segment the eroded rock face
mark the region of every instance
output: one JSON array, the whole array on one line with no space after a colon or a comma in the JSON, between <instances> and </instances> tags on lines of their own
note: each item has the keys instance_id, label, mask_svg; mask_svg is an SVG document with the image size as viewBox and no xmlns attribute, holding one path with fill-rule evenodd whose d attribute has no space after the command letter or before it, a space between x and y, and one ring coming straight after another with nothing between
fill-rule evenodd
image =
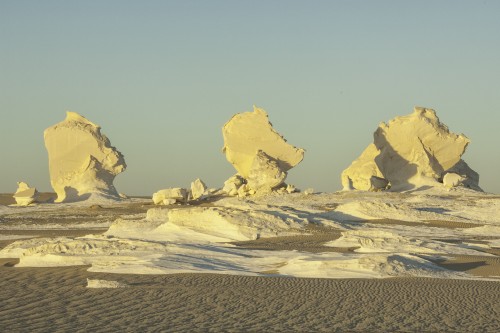
<instances>
[{"instance_id":1,"label":"eroded rock face","mask_svg":"<svg viewBox=\"0 0 500 333\"><path fill-rule=\"evenodd\" d=\"M119 199L119 196L113 184L114 178L127 168L122 154L111 145L109 139L101 133L100 127L75 112L68 112L65 120L45 130L44 138L49 157L49 164L51 184L58 197L56 202L64 202L84 200L94 193L105 197Z\"/></svg>"},{"instance_id":2,"label":"eroded rock face","mask_svg":"<svg viewBox=\"0 0 500 333\"><path fill-rule=\"evenodd\" d=\"M18 182L18 188L14 194L13 196L16 201L16 204L20 206L26 206L31 204L32 203L36 202L39 196L38 191L34 188L30 188L28 184L24 182Z\"/></svg>"},{"instance_id":3,"label":"eroded rock face","mask_svg":"<svg viewBox=\"0 0 500 333\"><path fill-rule=\"evenodd\" d=\"M461 159L460 161L451 168L446 171L445 176L446 178L446 173L454 173L460 175L461 179L459 185L466 186L464 187L470 188L477 191L483 191L479 185L479 174L468 166L468 165L465 161ZM443 184L444 182L444 176L443 178Z\"/></svg>"},{"instance_id":4,"label":"eroded rock face","mask_svg":"<svg viewBox=\"0 0 500 333\"><path fill-rule=\"evenodd\" d=\"M342 174L342 183L345 189L374 190L380 190L390 186L392 190L405 190L422 186L443 186L440 182L446 173L459 167L459 172L454 172L468 179L471 188L479 189L477 173L465 166L461 158L470 140L462 134L458 135L450 132L446 126L440 122L434 110L416 107L412 114L395 118L387 124L382 123L374 133L374 143L369 145L357 160L352 163Z\"/></svg>"},{"instance_id":5,"label":"eroded rock face","mask_svg":"<svg viewBox=\"0 0 500 333\"><path fill-rule=\"evenodd\" d=\"M262 192L269 191L283 184L285 179L286 179L287 173L280 168L279 163L264 152L259 150L255 156L249 173L247 179L247 184L249 188L254 190L257 192Z\"/></svg>"},{"instance_id":6,"label":"eroded rock face","mask_svg":"<svg viewBox=\"0 0 500 333\"><path fill-rule=\"evenodd\" d=\"M345 190L352 190L356 189L361 190L376 190L376 185L372 183L372 177L383 178L383 175L375 162L375 159L378 155L380 153L376 146L372 143L364 150L359 158L352 162L351 166L342 173L342 185Z\"/></svg>"},{"instance_id":7,"label":"eroded rock face","mask_svg":"<svg viewBox=\"0 0 500 333\"><path fill-rule=\"evenodd\" d=\"M304 154L304 150L288 144L284 138L274 130L266 112L262 109L254 107L254 111L236 114L223 127L224 146L223 151L227 159L237 170L237 175L244 179L247 191L262 192L267 192L283 184L289 170L302 161ZM229 192L236 193L241 186L232 186L232 181L225 186Z\"/></svg>"}]
</instances>

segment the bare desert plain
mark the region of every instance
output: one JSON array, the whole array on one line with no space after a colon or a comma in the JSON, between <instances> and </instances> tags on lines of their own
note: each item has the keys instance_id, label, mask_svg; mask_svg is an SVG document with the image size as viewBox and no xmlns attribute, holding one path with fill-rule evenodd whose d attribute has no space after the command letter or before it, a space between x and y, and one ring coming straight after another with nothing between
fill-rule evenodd
<instances>
[{"instance_id":1,"label":"bare desert plain","mask_svg":"<svg viewBox=\"0 0 500 333\"><path fill-rule=\"evenodd\" d=\"M132 198L120 201L90 201L62 204L50 203L56 195L43 193L39 204L22 207L8 206L14 203L11 194L1 195L0 218L1 293L0 328L6 332L130 331L205 332L496 332L500 329L500 245L499 196L455 188L448 192L429 190L401 193L347 192L305 194L299 193L245 198L217 196L183 205L154 206L149 198ZM208 217L215 226L205 225Z\"/></svg>"},{"instance_id":2,"label":"bare desert plain","mask_svg":"<svg viewBox=\"0 0 500 333\"><path fill-rule=\"evenodd\" d=\"M0 0L0 111L0 332L213 332L500 333L500 163L498 125L500 121L500 1L181 1L120 1Z\"/></svg>"}]
</instances>

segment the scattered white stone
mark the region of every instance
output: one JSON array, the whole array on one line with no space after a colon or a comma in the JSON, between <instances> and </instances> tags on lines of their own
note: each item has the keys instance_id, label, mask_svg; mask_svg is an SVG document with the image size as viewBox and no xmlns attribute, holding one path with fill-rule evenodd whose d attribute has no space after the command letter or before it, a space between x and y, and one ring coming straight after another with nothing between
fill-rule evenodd
<instances>
[{"instance_id":1,"label":"scattered white stone","mask_svg":"<svg viewBox=\"0 0 500 333\"><path fill-rule=\"evenodd\" d=\"M297 192L297 190L295 186L291 184L288 184L286 188L286 192L290 194L296 192Z\"/></svg>"},{"instance_id":2,"label":"scattered white stone","mask_svg":"<svg viewBox=\"0 0 500 333\"><path fill-rule=\"evenodd\" d=\"M18 182L18 188L13 196L16 201L17 206L27 206L37 201L37 200L39 196L38 191L34 188L30 188L28 184L24 182Z\"/></svg>"},{"instance_id":3,"label":"scattered white stone","mask_svg":"<svg viewBox=\"0 0 500 333\"><path fill-rule=\"evenodd\" d=\"M302 192L306 195L310 195L314 193L314 189L313 188L309 188L303 191L305 192Z\"/></svg>"},{"instance_id":4,"label":"scattered white stone","mask_svg":"<svg viewBox=\"0 0 500 333\"><path fill-rule=\"evenodd\" d=\"M87 288L120 288L127 287L127 285L116 281L107 280L93 279L88 279L87 277Z\"/></svg>"},{"instance_id":5,"label":"scattered white stone","mask_svg":"<svg viewBox=\"0 0 500 333\"><path fill-rule=\"evenodd\" d=\"M200 179L199 178L197 179L191 183L191 198L195 200L200 198L208 193L207 188L207 187L204 182Z\"/></svg>"},{"instance_id":6,"label":"scattered white stone","mask_svg":"<svg viewBox=\"0 0 500 333\"><path fill-rule=\"evenodd\" d=\"M224 182L224 185L222 191L226 193L231 196L235 196L238 195L238 191L241 186L245 184L246 184L246 180L242 177L240 175L236 174Z\"/></svg>"},{"instance_id":7,"label":"scattered white stone","mask_svg":"<svg viewBox=\"0 0 500 333\"><path fill-rule=\"evenodd\" d=\"M459 167L461 176L469 176L462 173L471 174L470 188L479 189L477 173L470 169L461 159L469 142L468 138L462 134L458 135L450 132L446 126L440 122L434 110L419 107L415 107L414 112L410 115L398 117L392 120L388 124L382 123L374 133L374 143L370 144L360 156L342 174L342 183L345 190L353 189L377 191L390 187L392 191L406 190L423 186L441 186L439 180L447 172Z\"/></svg>"},{"instance_id":8,"label":"scattered white stone","mask_svg":"<svg viewBox=\"0 0 500 333\"><path fill-rule=\"evenodd\" d=\"M304 154L304 150L288 144L284 138L274 130L265 111L254 106L254 112L245 112L234 115L223 127L224 146L223 151L227 159L235 168L240 176L248 182L249 188L257 193L268 192L282 184L287 175L287 171L302 161ZM239 187L235 182L235 187L227 180L223 190L230 195L237 195Z\"/></svg>"},{"instance_id":9,"label":"scattered white stone","mask_svg":"<svg viewBox=\"0 0 500 333\"><path fill-rule=\"evenodd\" d=\"M443 178L443 185L448 188L456 187L462 184L462 183L465 179L465 178L458 174L454 173L447 173Z\"/></svg>"},{"instance_id":10,"label":"scattered white stone","mask_svg":"<svg viewBox=\"0 0 500 333\"><path fill-rule=\"evenodd\" d=\"M280 187L274 190L274 192L282 195L283 194L287 193L286 188L287 187L283 186L281 187Z\"/></svg>"},{"instance_id":11,"label":"scattered white stone","mask_svg":"<svg viewBox=\"0 0 500 333\"><path fill-rule=\"evenodd\" d=\"M64 202L84 200L92 194L98 194L106 197L119 199L119 195L113 184L115 176L124 171L126 167L123 155L111 145L109 139L100 132L100 127L75 112L68 112L65 120L45 130L44 135L45 145L48 151L51 185L58 196L56 202Z\"/></svg>"},{"instance_id":12,"label":"scattered white stone","mask_svg":"<svg viewBox=\"0 0 500 333\"><path fill-rule=\"evenodd\" d=\"M169 205L178 202L182 203L186 202L188 195L188 191L183 188L170 188L168 189L164 189L157 192L153 194L152 199L155 205Z\"/></svg>"},{"instance_id":13,"label":"scattered white stone","mask_svg":"<svg viewBox=\"0 0 500 333\"><path fill-rule=\"evenodd\" d=\"M249 195L249 189L247 184L243 184L243 185L239 187L237 192L237 196L241 198L245 197Z\"/></svg>"},{"instance_id":14,"label":"scattered white stone","mask_svg":"<svg viewBox=\"0 0 500 333\"><path fill-rule=\"evenodd\" d=\"M162 200L161 204L166 205L171 205L176 203L178 201L175 199L171 198L167 198Z\"/></svg>"}]
</instances>

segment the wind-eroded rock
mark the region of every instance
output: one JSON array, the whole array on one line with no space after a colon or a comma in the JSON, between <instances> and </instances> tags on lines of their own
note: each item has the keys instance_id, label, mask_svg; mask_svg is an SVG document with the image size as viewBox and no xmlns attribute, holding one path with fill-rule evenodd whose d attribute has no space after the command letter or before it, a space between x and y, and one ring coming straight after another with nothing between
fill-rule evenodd
<instances>
[{"instance_id":1,"label":"wind-eroded rock","mask_svg":"<svg viewBox=\"0 0 500 333\"><path fill-rule=\"evenodd\" d=\"M288 144L284 138L274 130L266 112L262 109L255 107L253 112L245 112L234 115L223 127L224 146L223 151L227 159L237 170L237 176L241 176L246 182L245 187L247 192L268 192L283 184L289 170L302 161L304 154L304 150ZM231 191L236 193L237 189Z\"/></svg>"},{"instance_id":2,"label":"wind-eroded rock","mask_svg":"<svg viewBox=\"0 0 500 333\"><path fill-rule=\"evenodd\" d=\"M37 201L39 194L36 188L30 188L28 184L24 182L18 182L18 188L14 194L13 196L16 201L16 204L20 206L26 206Z\"/></svg>"},{"instance_id":3,"label":"wind-eroded rock","mask_svg":"<svg viewBox=\"0 0 500 333\"><path fill-rule=\"evenodd\" d=\"M458 135L450 132L446 126L440 122L434 110L416 107L412 114L395 118L387 124L382 123L374 133L374 143L370 144L360 156L342 174L342 182L344 189L375 190L380 190L390 186L392 190L404 190L422 186L441 186L442 179L449 172L453 172L463 177L463 184L473 189L480 190L478 184L479 176L460 159L470 141L464 134Z\"/></svg>"},{"instance_id":4,"label":"wind-eroded rock","mask_svg":"<svg viewBox=\"0 0 500 333\"><path fill-rule=\"evenodd\" d=\"M83 200L93 194L99 194L107 197L120 198L113 184L115 176L124 171L126 167L123 155L111 145L109 139L100 132L100 127L75 112L68 112L65 120L45 130L44 138L49 157L49 164L51 184L58 197L56 202L62 202Z\"/></svg>"}]
</instances>

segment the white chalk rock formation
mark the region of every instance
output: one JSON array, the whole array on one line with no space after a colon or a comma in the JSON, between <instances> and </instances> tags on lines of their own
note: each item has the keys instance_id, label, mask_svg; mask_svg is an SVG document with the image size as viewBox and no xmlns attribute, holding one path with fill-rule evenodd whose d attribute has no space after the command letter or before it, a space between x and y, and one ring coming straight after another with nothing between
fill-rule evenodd
<instances>
[{"instance_id":1,"label":"white chalk rock formation","mask_svg":"<svg viewBox=\"0 0 500 333\"><path fill-rule=\"evenodd\" d=\"M364 190L381 190L390 186L392 190L405 190L426 185L431 186L440 186L439 182L447 172L458 168L460 171L451 171L469 179L468 187L480 190L478 183L478 174L471 170L461 158L469 142L468 138L462 134L458 135L450 132L446 126L440 122L434 110L416 107L412 114L395 118L387 124L382 123L374 133L374 143L369 145L357 160L352 163L342 174L342 183L345 190L353 189Z\"/></svg>"},{"instance_id":2,"label":"white chalk rock formation","mask_svg":"<svg viewBox=\"0 0 500 333\"><path fill-rule=\"evenodd\" d=\"M245 185L246 185L246 180L239 175L237 174L231 177L224 182L224 187L223 185L222 191L232 196L237 196L238 194L239 189Z\"/></svg>"},{"instance_id":3,"label":"white chalk rock formation","mask_svg":"<svg viewBox=\"0 0 500 333\"><path fill-rule=\"evenodd\" d=\"M247 182L248 188L260 193L269 192L285 182L287 173L281 169L277 161L269 156L263 151L259 150L253 160L251 168L247 178Z\"/></svg>"},{"instance_id":4,"label":"white chalk rock formation","mask_svg":"<svg viewBox=\"0 0 500 333\"><path fill-rule=\"evenodd\" d=\"M106 234L107 236L158 240L177 241L181 240L189 242L198 242L195 240L226 241L239 241L254 240L260 238L293 235L297 234L307 225L307 221L292 218L288 216L281 216L264 211L256 210L250 213L245 209L222 207L205 207L197 206L182 208L153 208L148 210L146 218L142 220L135 220L117 219L110 227Z\"/></svg>"},{"instance_id":5,"label":"white chalk rock formation","mask_svg":"<svg viewBox=\"0 0 500 333\"><path fill-rule=\"evenodd\" d=\"M342 173L342 184L345 190L351 190L355 189L362 190L379 190L378 186L382 186L385 188L387 185L380 184L379 179L385 179L374 160L380 153L376 146L372 143L364 150L359 158L352 162L351 166Z\"/></svg>"},{"instance_id":6,"label":"white chalk rock formation","mask_svg":"<svg viewBox=\"0 0 500 333\"><path fill-rule=\"evenodd\" d=\"M26 206L32 203L36 202L39 196L38 191L34 188L30 188L28 184L24 182L18 182L18 188L13 196L16 201L17 206Z\"/></svg>"},{"instance_id":7,"label":"white chalk rock formation","mask_svg":"<svg viewBox=\"0 0 500 333\"><path fill-rule=\"evenodd\" d=\"M479 174L470 168L466 162L461 160L451 168L446 171L449 173L454 173L460 175L462 179L459 185L478 191L483 191L479 186ZM443 178L443 184L444 182L444 176Z\"/></svg>"},{"instance_id":8,"label":"white chalk rock formation","mask_svg":"<svg viewBox=\"0 0 500 333\"><path fill-rule=\"evenodd\" d=\"M443 185L448 188L456 187L460 185L461 185L465 178L458 174L457 173L449 172L443 177Z\"/></svg>"},{"instance_id":9,"label":"white chalk rock formation","mask_svg":"<svg viewBox=\"0 0 500 333\"><path fill-rule=\"evenodd\" d=\"M173 204L177 202L182 203L187 201L188 195L188 191L183 188L171 188L167 189L163 189L153 194L152 199L155 205L168 205Z\"/></svg>"},{"instance_id":10,"label":"white chalk rock formation","mask_svg":"<svg viewBox=\"0 0 500 333\"><path fill-rule=\"evenodd\" d=\"M248 189L257 192L267 192L283 184L289 170L302 161L304 154L304 150L288 144L284 138L274 130L265 111L254 106L254 112L245 112L234 115L224 126L222 130L224 139L223 152L230 163L234 166L238 173L245 181ZM235 189L227 188L227 193L237 193L239 186ZM227 181L224 187L232 187ZM231 183L234 183L233 175Z\"/></svg>"},{"instance_id":11,"label":"white chalk rock formation","mask_svg":"<svg viewBox=\"0 0 500 333\"><path fill-rule=\"evenodd\" d=\"M191 199L195 200L201 198L202 196L207 194L207 187L204 182L200 179L199 178L197 179L191 183Z\"/></svg>"},{"instance_id":12,"label":"white chalk rock formation","mask_svg":"<svg viewBox=\"0 0 500 333\"><path fill-rule=\"evenodd\" d=\"M68 112L65 120L45 130L44 138L49 157L49 164L51 184L58 197L56 202L63 202L84 200L94 193L109 198L119 199L119 195L113 184L114 177L125 170L126 166L123 155L112 146L108 138L100 132L101 128L75 112Z\"/></svg>"}]
</instances>

